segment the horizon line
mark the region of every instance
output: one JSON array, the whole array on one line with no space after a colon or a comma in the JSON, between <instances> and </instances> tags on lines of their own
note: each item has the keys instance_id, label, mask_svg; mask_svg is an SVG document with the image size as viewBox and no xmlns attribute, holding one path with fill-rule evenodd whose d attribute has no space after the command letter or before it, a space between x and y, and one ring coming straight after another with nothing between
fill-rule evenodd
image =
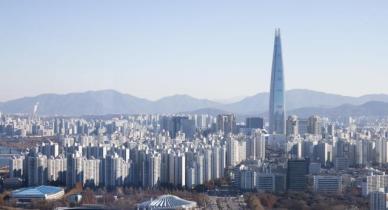
<instances>
[{"instance_id":1,"label":"horizon line","mask_svg":"<svg viewBox=\"0 0 388 210\"><path fill-rule=\"evenodd\" d=\"M198 97L189 94L183 93L178 93L159 97L155 99L152 99L128 93L114 89L108 89L95 89L79 91L60 93L55 93L51 92L32 95L26 96L21 96L11 99L0 101L0 103L6 103L11 101L18 100L26 98L32 98L45 95L53 95L64 96L74 94L82 94L92 92L96 92L111 91L130 96L154 102L161 100L165 98L177 96L186 96L200 100L207 100L218 103L223 104L230 104L236 102L224 103L219 101L228 100L233 98L242 97L241 99L236 101L237 102L244 100L248 98L253 97L259 94L269 94L269 91L261 91L256 93L252 95L242 96L233 96L226 98L221 99ZM338 93L334 93L317 90L315 90L304 88L294 88L292 89L285 90L285 92L294 91L308 91L321 93L325 94L336 95L344 97L349 97L358 98L371 95L388 95L387 93L372 93L364 94L356 96L342 94Z\"/></svg>"}]
</instances>

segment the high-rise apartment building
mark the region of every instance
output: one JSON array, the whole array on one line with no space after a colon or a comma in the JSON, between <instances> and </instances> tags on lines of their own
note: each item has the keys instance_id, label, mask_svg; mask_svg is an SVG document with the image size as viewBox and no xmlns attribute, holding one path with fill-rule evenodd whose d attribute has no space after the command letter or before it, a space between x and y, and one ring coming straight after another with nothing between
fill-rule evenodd
<instances>
[{"instance_id":1,"label":"high-rise apartment building","mask_svg":"<svg viewBox=\"0 0 388 210\"><path fill-rule=\"evenodd\" d=\"M296 115L292 115L288 117L286 123L286 132L287 136L295 136L299 134L299 126L298 117Z\"/></svg>"},{"instance_id":2,"label":"high-rise apartment building","mask_svg":"<svg viewBox=\"0 0 388 210\"><path fill-rule=\"evenodd\" d=\"M226 134L233 133L236 131L236 118L234 114L224 114L222 115L218 115L217 118L217 130L220 131L221 131Z\"/></svg>"},{"instance_id":3,"label":"high-rise apartment building","mask_svg":"<svg viewBox=\"0 0 388 210\"><path fill-rule=\"evenodd\" d=\"M315 135L320 135L321 133L321 118L319 116L315 115L314 115L308 118L308 133Z\"/></svg>"},{"instance_id":4,"label":"high-rise apartment building","mask_svg":"<svg viewBox=\"0 0 388 210\"><path fill-rule=\"evenodd\" d=\"M373 210L386 210L387 208L387 198L388 194L384 192L384 189L379 190L381 191L377 191L370 193L369 204L370 208L368 209Z\"/></svg>"},{"instance_id":5,"label":"high-rise apartment building","mask_svg":"<svg viewBox=\"0 0 388 210\"><path fill-rule=\"evenodd\" d=\"M63 157L58 157L54 158L52 155L47 161L48 175L48 181L53 182L58 182L62 184L66 183L66 177L67 163L67 159Z\"/></svg>"},{"instance_id":6,"label":"high-rise apartment building","mask_svg":"<svg viewBox=\"0 0 388 210\"><path fill-rule=\"evenodd\" d=\"M27 182L28 186L34 186L47 184L47 156L42 155L41 153L36 154L38 153L31 152L27 157L26 162L27 160Z\"/></svg>"},{"instance_id":7,"label":"high-rise apartment building","mask_svg":"<svg viewBox=\"0 0 388 210\"><path fill-rule=\"evenodd\" d=\"M247 153L248 151L247 157L254 160L264 160L265 158L265 137L261 130L254 130L251 135L248 141L249 145L247 145Z\"/></svg>"},{"instance_id":8,"label":"high-rise apartment building","mask_svg":"<svg viewBox=\"0 0 388 210\"><path fill-rule=\"evenodd\" d=\"M24 156L13 156L15 157L11 157L11 159L9 161L9 173L10 177L14 177L21 178L25 175L23 171L23 167L25 159Z\"/></svg>"}]
</instances>

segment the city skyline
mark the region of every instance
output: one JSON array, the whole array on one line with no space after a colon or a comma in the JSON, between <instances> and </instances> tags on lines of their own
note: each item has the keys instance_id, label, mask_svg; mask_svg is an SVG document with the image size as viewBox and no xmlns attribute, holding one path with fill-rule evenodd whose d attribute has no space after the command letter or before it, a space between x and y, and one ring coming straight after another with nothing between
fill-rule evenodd
<instances>
[{"instance_id":1,"label":"city skyline","mask_svg":"<svg viewBox=\"0 0 388 210\"><path fill-rule=\"evenodd\" d=\"M271 42L274 28L280 27L286 36L287 47L282 50L287 56L287 89L307 89L352 96L357 96L374 93L383 93L388 87L385 81L387 61L383 58L388 37L386 26L385 1L376 1L372 3L348 1L313 4L300 0L302 7L289 3L284 3L280 7L274 3L265 3L248 1L244 4L229 2L190 2L167 5L156 2L129 2L118 5L103 3L91 5L88 1L79 2L71 1L47 4L43 1L37 4L28 2L22 5L13 2L1 3L0 24L4 30L0 35L4 47L0 49L2 73L7 79L0 84L0 101L48 93L58 93L81 92L90 90L113 89L126 93L154 100L165 96L177 94L187 94L198 98L221 99L253 95L259 92L268 92L271 63ZM271 11L275 10L284 15L279 16ZM342 84L340 88L331 84ZM367 79L364 72L368 72Z\"/></svg>"},{"instance_id":2,"label":"city skyline","mask_svg":"<svg viewBox=\"0 0 388 210\"><path fill-rule=\"evenodd\" d=\"M55 209L59 210L76 209L168 209L203 210L288 209L317 210L321 209L388 210L388 95L386 47L388 43L388 1L369 1L353 0L314 2L304 0L274 2L248 0L126 1L87 0L79 1L20 0L0 2L0 195L0 208Z\"/></svg>"}]
</instances>

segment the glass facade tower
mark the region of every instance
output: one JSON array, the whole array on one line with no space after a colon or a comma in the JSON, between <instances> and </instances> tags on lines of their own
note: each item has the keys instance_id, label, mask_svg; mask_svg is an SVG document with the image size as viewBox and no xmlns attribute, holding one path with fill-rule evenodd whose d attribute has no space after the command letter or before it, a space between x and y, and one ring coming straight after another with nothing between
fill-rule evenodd
<instances>
[{"instance_id":1,"label":"glass facade tower","mask_svg":"<svg viewBox=\"0 0 388 210\"><path fill-rule=\"evenodd\" d=\"M272 134L286 134L286 128L285 123L286 125L285 102L285 91L283 67L282 53L281 46L280 29L275 29L275 36L273 57L271 78L270 95L269 120L269 132Z\"/></svg>"}]
</instances>

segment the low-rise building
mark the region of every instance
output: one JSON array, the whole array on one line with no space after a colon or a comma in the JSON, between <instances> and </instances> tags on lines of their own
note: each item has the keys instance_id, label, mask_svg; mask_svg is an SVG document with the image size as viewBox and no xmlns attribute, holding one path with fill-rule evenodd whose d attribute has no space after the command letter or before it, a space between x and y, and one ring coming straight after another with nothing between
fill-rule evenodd
<instances>
[{"instance_id":1,"label":"low-rise building","mask_svg":"<svg viewBox=\"0 0 388 210\"><path fill-rule=\"evenodd\" d=\"M315 192L326 193L341 193L342 191L342 177L340 176L314 176L314 190Z\"/></svg>"},{"instance_id":2,"label":"low-rise building","mask_svg":"<svg viewBox=\"0 0 388 210\"><path fill-rule=\"evenodd\" d=\"M18 203L27 203L31 202L35 200L54 200L62 198L64 195L64 189L59 187L40 185L42 186L35 187L23 188L15 190L11 192L11 199L15 200Z\"/></svg>"},{"instance_id":3,"label":"low-rise building","mask_svg":"<svg viewBox=\"0 0 388 210\"><path fill-rule=\"evenodd\" d=\"M146 201L137 205L137 209L140 210L163 210L167 209L172 210L178 209L183 210L190 210L197 209L197 203L193 201L188 201L173 195L163 195L156 198L157 199L152 199L148 201Z\"/></svg>"}]
</instances>

